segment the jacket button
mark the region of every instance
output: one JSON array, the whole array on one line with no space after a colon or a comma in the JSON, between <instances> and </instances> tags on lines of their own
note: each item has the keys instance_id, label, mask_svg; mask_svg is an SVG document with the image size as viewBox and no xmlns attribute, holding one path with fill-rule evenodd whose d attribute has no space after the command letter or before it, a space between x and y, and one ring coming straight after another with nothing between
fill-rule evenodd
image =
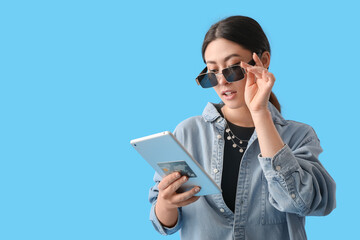
<instances>
[{"instance_id":1,"label":"jacket button","mask_svg":"<svg viewBox=\"0 0 360 240\"><path fill-rule=\"evenodd\" d=\"M218 173L220 171L217 169L213 169L214 174L215 173Z\"/></svg>"},{"instance_id":2,"label":"jacket button","mask_svg":"<svg viewBox=\"0 0 360 240\"><path fill-rule=\"evenodd\" d=\"M296 195L294 193L292 194L291 195L292 199L295 199Z\"/></svg>"},{"instance_id":3,"label":"jacket button","mask_svg":"<svg viewBox=\"0 0 360 240\"><path fill-rule=\"evenodd\" d=\"M281 170L281 166L276 166L276 170L279 171Z\"/></svg>"},{"instance_id":4,"label":"jacket button","mask_svg":"<svg viewBox=\"0 0 360 240\"><path fill-rule=\"evenodd\" d=\"M222 208L220 208L220 212L222 212L222 213L226 211Z\"/></svg>"},{"instance_id":5,"label":"jacket button","mask_svg":"<svg viewBox=\"0 0 360 240\"><path fill-rule=\"evenodd\" d=\"M221 135L217 135L217 138L220 139L223 137Z\"/></svg>"}]
</instances>

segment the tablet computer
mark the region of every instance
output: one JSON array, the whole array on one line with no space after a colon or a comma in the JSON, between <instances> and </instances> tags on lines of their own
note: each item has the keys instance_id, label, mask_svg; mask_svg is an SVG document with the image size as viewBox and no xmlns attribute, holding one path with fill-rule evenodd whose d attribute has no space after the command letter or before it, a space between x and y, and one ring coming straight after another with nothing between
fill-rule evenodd
<instances>
[{"instance_id":1,"label":"tablet computer","mask_svg":"<svg viewBox=\"0 0 360 240\"><path fill-rule=\"evenodd\" d=\"M130 141L130 143L137 151L153 168L162 178L173 172L177 171L184 175L188 176L188 181L181 186L178 192L184 192L189 190L195 186L200 186L201 190L195 195L197 196L221 193L221 189L209 175L205 171L202 167L187 151L170 131L163 132L136 139Z\"/></svg>"}]
</instances>

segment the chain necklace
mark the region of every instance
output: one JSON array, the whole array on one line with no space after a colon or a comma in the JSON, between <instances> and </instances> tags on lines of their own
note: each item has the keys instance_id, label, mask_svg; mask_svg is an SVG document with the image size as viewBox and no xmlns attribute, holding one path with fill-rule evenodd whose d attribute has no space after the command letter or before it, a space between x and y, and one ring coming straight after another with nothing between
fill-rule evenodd
<instances>
[{"instance_id":1,"label":"chain necklace","mask_svg":"<svg viewBox=\"0 0 360 240\"><path fill-rule=\"evenodd\" d=\"M225 132L228 134L227 139L227 140L232 141L233 144L232 145L233 148L239 148L239 152L242 153L243 153L246 148L247 148L247 144L248 140L243 140L237 137L231 130L229 125L227 121L226 122L226 128ZM224 117L226 121L225 111L223 111ZM236 143L235 140L238 142L240 143L238 144ZM244 146L240 146L243 144L244 144Z\"/></svg>"}]
</instances>

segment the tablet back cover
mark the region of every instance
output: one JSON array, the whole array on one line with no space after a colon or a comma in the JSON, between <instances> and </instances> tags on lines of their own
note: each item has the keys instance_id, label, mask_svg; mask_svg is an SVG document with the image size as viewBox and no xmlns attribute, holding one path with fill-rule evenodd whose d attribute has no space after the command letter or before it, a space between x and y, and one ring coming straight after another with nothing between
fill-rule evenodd
<instances>
[{"instance_id":1,"label":"tablet back cover","mask_svg":"<svg viewBox=\"0 0 360 240\"><path fill-rule=\"evenodd\" d=\"M189 190L195 186L200 186L201 188L200 192L195 195L199 196L202 195L217 194L221 193L221 189L218 186L196 161L192 157L180 143L176 139L171 132L167 131L133 140L130 143L137 151L154 169L159 175L163 177L175 171L179 171L182 175L186 175L189 177L187 182L180 188L178 192L183 192Z\"/></svg>"}]
</instances>

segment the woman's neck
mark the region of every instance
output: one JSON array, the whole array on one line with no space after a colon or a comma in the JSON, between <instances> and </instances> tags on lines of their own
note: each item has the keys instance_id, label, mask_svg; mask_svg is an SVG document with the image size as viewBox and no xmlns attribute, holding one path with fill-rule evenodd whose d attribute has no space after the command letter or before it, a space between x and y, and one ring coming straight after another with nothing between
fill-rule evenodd
<instances>
[{"instance_id":1,"label":"woman's neck","mask_svg":"<svg viewBox=\"0 0 360 240\"><path fill-rule=\"evenodd\" d=\"M235 109L231 109L224 105L221 109L222 112L226 119L232 123L239 126L246 127L254 127L254 123L250 112L248 108L245 106Z\"/></svg>"}]
</instances>

